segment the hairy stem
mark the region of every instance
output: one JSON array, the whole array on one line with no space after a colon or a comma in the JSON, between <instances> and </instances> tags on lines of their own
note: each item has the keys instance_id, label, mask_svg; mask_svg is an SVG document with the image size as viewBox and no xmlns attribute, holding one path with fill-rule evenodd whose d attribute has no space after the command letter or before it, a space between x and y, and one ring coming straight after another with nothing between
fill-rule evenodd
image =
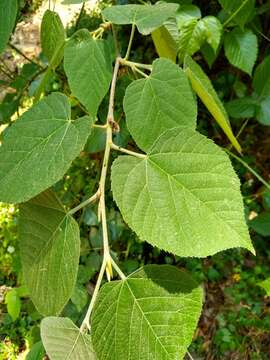
<instances>
[{"instance_id":1,"label":"hairy stem","mask_svg":"<svg viewBox=\"0 0 270 360\"><path fill-rule=\"evenodd\" d=\"M128 60L128 57L129 59L131 49L134 36L135 32L135 24L132 24L131 34L130 37L128 46L125 57L124 56L124 60Z\"/></svg>"},{"instance_id":2,"label":"hairy stem","mask_svg":"<svg viewBox=\"0 0 270 360\"><path fill-rule=\"evenodd\" d=\"M145 159L147 155L139 153L131 151L127 149L121 147L113 143L111 143L111 149L113 149L129 155L136 156L134 157Z\"/></svg>"}]
</instances>

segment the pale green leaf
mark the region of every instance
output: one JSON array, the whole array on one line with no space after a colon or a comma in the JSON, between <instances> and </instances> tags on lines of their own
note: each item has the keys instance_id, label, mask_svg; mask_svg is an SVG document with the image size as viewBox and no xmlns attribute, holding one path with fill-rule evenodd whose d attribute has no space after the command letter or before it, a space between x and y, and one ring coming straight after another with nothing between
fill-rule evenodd
<instances>
[{"instance_id":1,"label":"pale green leaf","mask_svg":"<svg viewBox=\"0 0 270 360\"><path fill-rule=\"evenodd\" d=\"M67 75L69 85L72 92L87 109L92 116L95 117L99 106L104 97L108 91L112 75L112 68L109 51L104 40L96 40L92 38L87 30L84 29L77 32L68 42L65 47L64 56L64 68Z\"/></svg>"},{"instance_id":2,"label":"pale green leaf","mask_svg":"<svg viewBox=\"0 0 270 360\"><path fill-rule=\"evenodd\" d=\"M250 227L254 230L259 234L263 236L270 236L270 212L264 212L255 217L254 219L249 222Z\"/></svg>"},{"instance_id":3,"label":"pale green leaf","mask_svg":"<svg viewBox=\"0 0 270 360\"><path fill-rule=\"evenodd\" d=\"M27 360L43 360L45 355L45 351L43 345L41 341L35 343L31 348L29 353L27 354L26 359Z\"/></svg>"},{"instance_id":4,"label":"pale green leaf","mask_svg":"<svg viewBox=\"0 0 270 360\"><path fill-rule=\"evenodd\" d=\"M224 42L225 55L231 64L245 72L250 75L252 74L252 70L256 61L258 52L258 41L257 37L250 29L242 30L240 28L236 28L225 35Z\"/></svg>"},{"instance_id":5,"label":"pale green leaf","mask_svg":"<svg viewBox=\"0 0 270 360\"><path fill-rule=\"evenodd\" d=\"M140 238L155 246L180 256L186 256L205 257L229 248L243 247L253 251L245 221L239 180L236 175L226 154L210 140L190 128L176 128L167 131L159 138L145 159L126 156L121 156L113 163L112 172L112 188L114 198L126 222L137 234Z\"/></svg>"},{"instance_id":6,"label":"pale green leaf","mask_svg":"<svg viewBox=\"0 0 270 360\"><path fill-rule=\"evenodd\" d=\"M241 152L241 147L234 135L231 129L227 113L212 84L210 80L199 65L190 57L186 55L184 66L186 72L191 82L192 87L201 100L218 123L232 144L238 152Z\"/></svg>"},{"instance_id":7,"label":"pale green leaf","mask_svg":"<svg viewBox=\"0 0 270 360\"><path fill-rule=\"evenodd\" d=\"M160 27L167 19L173 16L176 12L179 6L178 4L168 3L163 3L161 2L154 5L149 4L141 5L135 5L131 4L125 5L118 5L107 8L102 11L104 17L108 20L115 24L123 25L126 24L135 24L137 27L139 32L144 35L148 35L156 29Z\"/></svg>"},{"instance_id":8,"label":"pale green leaf","mask_svg":"<svg viewBox=\"0 0 270 360\"><path fill-rule=\"evenodd\" d=\"M41 42L42 50L45 55L51 64L53 59L53 68L55 68L59 65L62 60L64 53L64 49L63 44L65 43L66 35L64 27L59 16L56 12L47 9L43 16L41 26ZM57 53L57 56L54 54Z\"/></svg>"},{"instance_id":9,"label":"pale green leaf","mask_svg":"<svg viewBox=\"0 0 270 360\"><path fill-rule=\"evenodd\" d=\"M99 359L122 360L175 359L179 360L183 359L188 347L191 342L202 308L202 290L189 274L170 265L147 265L129 276L126 280L110 282L104 285L101 290L92 316L92 337L93 345Z\"/></svg>"},{"instance_id":10,"label":"pale green leaf","mask_svg":"<svg viewBox=\"0 0 270 360\"><path fill-rule=\"evenodd\" d=\"M129 131L140 148L146 151L149 150L155 141L165 130L179 126L188 126L192 128L196 127L197 106L194 98L187 78L181 68L170 61L166 59L158 59L153 62L153 69L151 75L147 78L134 81L127 88L124 100L124 109L126 116L127 124Z\"/></svg>"},{"instance_id":11,"label":"pale green leaf","mask_svg":"<svg viewBox=\"0 0 270 360\"><path fill-rule=\"evenodd\" d=\"M265 290L268 296L270 296L270 278L267 278L267 279L257 284Z\"/></svg>"},{"instance_id":12,"label":"pale green leaf","mask_svg":"<svg viewBox=\"0 0 270 360\"><path fill-rule=\"evenodd\" d=\"M4 51L10 37L10 36L15 24L17 13L17 0L1 0L0 3L0 54Z\"/></svg>"},{"instance_id":13,"label":"pale green leaf","mask_svg":"<svg viewBox=\"0 0 270 360\"><path fill-rule=\"evenodd\" d=\"M51 360L95 360L96 358L92 349L91 339L89 335L82 333L77 327L69 318L53 317L48 317L43 319L41 323L41 336L43 344L48 355Z\"/></svg>"},{"instance_id":14,"label":"pale green leaf","mask_svg":"<svg viewBox=\"0 0 270 360\"><path fill-rule=\"evenodd\" d=\"M253 82L253 87L256 93L259 97L263 97L268 96L270 95L270 56L268 56L264 58L264 59L256 68L254 75Z\"/></svg>"},{"instance_id":15,"label":"pale green leaf","mask_svg":"<svg viewBox=\"0 0 270 360\"><path fill-rule=\"evenodd\" d=\"M156 50L160 58L161 57L167 58L169 59L175 63L178 50L178 46L177 43L171 34L169 30L168 26L164 25L157 29L152 32L151 34ZM170 23L170 28L173 28L173 18ZM174 31L178 31L175 23L174 21L175 27Z\"/></svg>"},{"instance_id":16,"label":"pale green leaf","mask_svg":"<svg viewBox=\"0 0 270 360\"><path fill-rule=\"evenodd\" d=\"M80 238L78 225L74 219L66 213L63 207L52 191L46 191L20 206L19 230L21 258L25 282L29 290L31 298L38 311L44 315L54 315L59 314L71 296L75 285L78 268L80 249Z\"/></svg>"},{"instance_id":17,"label":"pale green leaf","mask_svg":"<svg viewBox=\"0 0 270 360\"><path fill-rule=\"evenodd\" d=\"M53 93L39 102L21 116L6 132L0 150L0 200L4 202L17 203L26 201L49 187L62 178L65 173L83 148L90 133L93 119L87 116L73 121L70 119L71 113L70 105L68 99L65 95L58 93Z\"/></svg>"},{"instance_id":18,"label":"pale green leaf","mask_svg":"<svg viewBox=\"0 0 270 360\"><path fill-rule=\"evenodd\" d=\"M233 118L251 118L255 116L256 110L256 104L253 98L249 97L243 97L245 98L235 99L225 104L226 109L229 115Z\"/></svg>"},{"instance_id":19,"label":"pale green leaf","mask_svg":"<svg viewBox=\"0 0 270 360\"><path fill-rule=\"evenodd\" d=\"M7 305L8 314L10 315L13 321L14 321L19 317L21 306L21 302L16 288L14 288L7 292L6 296L5 297L5 302Z\"/></svg>"},{"instance_id":20,"label":"pale green leaf","mask_svg":"<svg viewBox=\"0 0 270 360\"><path fill-rule=\"evenodd\" d=\"M207 16L200 20L200 21L203 25L205 29L204 35L207 43L212 47L215 52L216 52L220 43L222 33L223 29L222 25L218 19L216 17L212 16Z\"/></svg>"},{"instance_id":21,"label":"pale green leaf","mask_svg":"<svg viewBox=\"0 0 270 360\"><path fill-rule=\"evenodd\" d=\"M206 38L206 29L204 23L195 19L192 19L192 20L185 22L185 24L181 27L179 39L179 58L181 63L183 62L184 58L187 54L192 55L200 49L201 45L205 42Z\"/></svg>"},{"instance_id":22,"label":"pale green leaf","mask_svg":"<svg viewBox=\"0 0 270 360\"><path fill-rule=\"evenodd\" d=\"M176 19L178 27L181 31L182 26L186 23L191 21L192 20L196 20L201 18L201 13L200 9L197 6L190 4L186 5L181 5L179 9L176 14Z\"/></svg>"},{"instance_id":23,"label":"pale green leaf","mask_svg":"<svg viewBox=\"0 0 270 360\"><path fill-rule=\"evenodd\" d=\"M246 23L255 15L255 0L218 0L220 4L227 14L228 16L227 20L232 21L236 24L243 28Z\"/></svg>"}]
</instances>

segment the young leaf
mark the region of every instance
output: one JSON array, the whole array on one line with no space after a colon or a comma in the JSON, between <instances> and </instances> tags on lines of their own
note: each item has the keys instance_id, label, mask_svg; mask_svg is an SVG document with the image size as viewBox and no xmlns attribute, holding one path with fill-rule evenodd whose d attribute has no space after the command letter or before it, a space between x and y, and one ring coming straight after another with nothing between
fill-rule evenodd
<instances>
[{"instance_id":1,"label":"young leaf","mask_svg":"<svg viewBox=\"0 0 270 360\"><path fill-rule=\"evenodd\" d=\"M92 349L91 339L89 335L82 333L77 327L69 318L53 317L48 317L43 319L41 323L41 337L46 351L50 359L51 360L95 360L96 358L94 353Z\"/></svg>"},{"instance_id":2,"label":"young leaf","mask_svg":"<svg viewBox=\"0 0 270 360\"><path fill-rule=\"evenodd\" d=\"M43 345L41 341L35 343L31 348L29 353L27 354L26 359L27 360L43 360L45 355L45 351Z\"/></svg>"},{"instance_id":3,"label":"young leaf","mask_svg":"<svg viewBox=\"0 0 270 360\"><path fill-rule=\"evenodd\" d=\"M0 3L0 54L3 52L8 42L10 36L15 24L17 13L17 0L1 0Z\"/></svg>"},{"instance_id":4,"label":"young leaf","mask_svg":"<svg viewBox=\"0 0 270 360\"><path fill-rule=\"evenodd\" d=\"M175 128L162 134L154 145L145 159L141 159L129 156L122 156L115 160L112 167L112 189L114 198L125 220L141 239L145 240L155 246L180 256L186 256L205 257L225 249L237 247L243 247L253 251L245 221L239 181L226 154L210 140L190 128Z\"/></svg>"},{"instance_id":5,"label":"young leaf","mask_svg":"<svg viewBox=\"0 0 270 360\"><path fill-rule=\"evenodd\" d=\"M51 64L52 59L53 61L53 67L55 68L59 65L62 60L64 53L64 49L63 44L65 43L66 35L64 27L59 16L56 12L50 10L46 10L42 19L41 28L41 42L42 50L45 55ZM53 59L53 58L57 51L57 57Z\"/></svg>"},{"instance_id":6,"label":"young leaf","mask_svg":"<svg viewBox=\"0 0 270 360\"><path fill-rule=\"evenodd\" d=\"M253 83L253 87L257 95L261 98L266 97L270 95L270 56L268 56L264 58L264 59L257 67L254 74Z\"/></svg>"},{"instance_id":7,"label":"young leaf","mask_svg":"<svg viewBox=\"0 0 270 360\"><path fill-rule=\"evenodd\" d=\"M168 3L163 3L161 2L154 5L147 4L143 5L135 5L131 4L127 5L118 5L107 8L102 11L103 16L108 20L115 24L123 25L126 24L135 24L137 27L139 32L144 35L148 35L156 29L160 27L167 19L173 16L176 12L179 6L178 4Z\"/></svg>"},{"instance_id":8,"label":"young leaf","mask_svg":"<svg viewBox=\"0 0 270 360\"><path fill-rule=\"evenodd\" d=\"M39 102L26 112L6 131L0 151L0 200L4 202L17 203L26 201L52 185L62 177L83 148L90 133L93 119L87 116L73 121L70 118L70 105L66 96L59 93L53 93Z\"/></svg>"},{"instance_id":9,"label":"young leaf","mask_svg":"<svg viewBox=\"0 0 270 360\"><path fill-rule=\"evenodd\" d=\"M256 35L252 31L248 29L244 30L238 29L240 28L236 28L225 35L224 44L225 54L230 63L236 67L247 73L251 75L253 67L256 61L258 52L258 40Z\"/></svg>"},{"instance_id":10,"label":"young leaf","mask_svg":"<svg viewBox=\"0 0 270 360\"><path fill-rule=\"evenodd\" d=\"M229 121L228 116L221 101L215 91L210 80L199 65L190 57L186 55L184 66L186 72L191 82L192 87L201 100L218 123L232 144L238 152L241 152L241 147L234 135L231 129Z\"/></svg>"},{"instance_id":11,"label":"young leaf","mask_svg":"<svg viewBox=\"0 0 270 360\"><path fill-rule=\"evenodd\" d=\"M20 247L23 271L25 281L30 293L31 298L38 311L44 315L54 315L59 314L69 299L73 291L76 280L78 268L80 249L80 243L79 228L75 220L65 212L64 208L54 194L50 191L46 191L20 206L19 232L20 236Z\"/></svg>"},{"instance_id":12,"label":"young leaf","mask_svg":"<svg viewBox=\"0 0 270 360\"><path fill-rule=\"evenodd\" d=\"M191 21L192 20L196 20L201 18L201 12L199 8L199 7L196 6L191 4L181 4L180 8L179 9L176 14L176 19L178 27L181 31L183 25L186 23Z\"/></svg>"},{"instance_id":13,"label":"young leaf","mask_svg":"<svg viewBox=\"0 0 270 360\"><path fill-rule=\"evenodd\" d=\"M156 50L160 58L161 57L167 58L169 59L173 62L175 63L178 50L178 46L177 43L171 34L167 26L163 25L157 29L152 32L151 34ZM171 22L173 25L173 18ZM176 22L175 24L176 29L177 31Z\"/></svg>"},{"instance_id":14,"label":"young leaf","mask_svg":"<svg viewBox=\"0 0 270 360\"><path fill-rule=\"evenodd\" d=\"M68 42L65 47L64 54L64 68L67 75L70 88L72 92L87 109L92 116L96 118L97 111L100 104L108 90L112 76L112 67L108 50L104 40L96 40L92 38L87 30L83 29L78 31Z\"/></svg>"},{"instance_id":15,"label":"young leaf","mask_svg":"<svg viewBox=\"0 0 270 360\"><path fill-rule=\"evenodd\" d=\"M21 307L21 303L20 298L17 292L17 290L18 289L14 288L7 292L7 293L5 297L5 302L7 305L8 314L10 315L13 321L15 321L19 316Z\"/></svg>"},{"instance_id":16,"label":"young leaf","mask_svg":"<svg viewBox=\"0 0 270 360\"><path fill-rule=\"evenodd\" d=\"M153 69L151 75L146 79L142 79L134 81L128 87L124 99L124 109L127 121L127 125L131 134L136 142L143 150L148 151L156 140L165 130L179 126L188 126L194 129L196 125L197 107L187 78L181 68L170 61L166 59L158 59L153 62Z\"/></svg>"},{"instance_id":17,"label":"young leaf","mask_svg":"<svg viewBox=\"0 0 270 360\"><path fill-rule=\"evenodd\" d=\"M126 280L110 282L104 285L101 290L92 316L92 339L94 348L99 360L108 359L108 353L111 359L123 360L172 359L183 359L191 340L201 312L202 302L202 290L189 274L169 265L147 265L129 276Z\"/></svg>"},{"instance_id":18,"label":"young leaf","mask_svg":"<svg viewBox=\"0 0 270 360\"><path fill-rule=\"evenodd\" d=\"M180 31L179 42L179 58L181 63L183 62L185 55L192 55L199 50L201 46L204 42L206 40L205 35L205 29L204 24L196 19L191 19L183 24Z\"/></svg>"},{"instance_id":19,"label":"young leaf","mask_svg":"<svg viewBox=\"0 0 270 360\"><path fill-rule=\"evenodd\" d=\"M228 15L228 20L232 21L238 25L242 28L244 28L244 26L247 22L247 21L251 19L252 15L254 16L256 12L255 9L255 0L217 0Z\"/></svg>"},{"instance_id":20,"label":"young leaf","mask_svg":"<svg viewBox=\"0 0 270 360\"><path fill-rule=\"evenodd\" d=\"M207 16L200 20L200 21L203 25L205 29L205 34L206 42L211 46L214 51L215 52L216 52L220 43L223 28L221 23L220 22L216 17L212 16Z\"/></svg>"},{"instance_id":21,"label":"young leaf","mask_svg":"<svg viewBox=\"0 0 270 360\"><path fill-rule=\"evenodd\" d=\"M266 291L268 297L269 295L270 297L270 278L267 278L267 279L257 284L261 287Z\"/></svg>"}]
</instances>

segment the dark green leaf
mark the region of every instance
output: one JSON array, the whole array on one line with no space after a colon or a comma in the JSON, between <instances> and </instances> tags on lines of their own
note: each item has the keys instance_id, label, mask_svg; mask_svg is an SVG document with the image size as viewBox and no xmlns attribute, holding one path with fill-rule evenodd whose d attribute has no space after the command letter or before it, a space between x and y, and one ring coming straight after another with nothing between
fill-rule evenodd
<instances>
[{"instance_id":1,"label":"dark green leaf","mask_svg":"<svg viewBox=\"0 0 270 360\"><path fill-rule=\"evenodd\" d=\"M56 12L50 10L46 10L42 19L41 28L41 42L42 50L45 55L51 64L52 59L53 61L52 67L56 68L62 60L64 54L64 50L63 46L66 38L66 35L64 27L59 16ZM53 57L55 53L57 53L57 57Z\"/></svg>"},{"instance_id":2,"label":"dark green leaf","mask_svg":"<svg viewBox=\"0 0 270 360\"><path fill-rule=\"evenodd\" d=\"M251 220L249 224L251 228L257 232L259 234L263 236L270 236L270 212L266 212L260 214L252 220Z\"/></svg>"},{"instance_id":3,"label":"dark green leaf","mask_svg":"<svg viewBox=\"0 0 270 360\"><path fill-rule=\"evenodd\" d=\"M238 25L243 28L247 21L251 19L255 14L255 0L218 0L220 4L227 14L229 19Z\"/></svg>"},{"instance_id":4,"label":"dark green leaf","mask_svg":"<svg viewBox=\"0 0 270 360\"><path fill-rule=\"evenodd\" d=\"M253 98L249 97L243 97L245 98L236 99L229 102L225 104L226 109L229 115L230 116L234 118L251 118L255 116L257 106L256 105Z\"/></svg>"},{"instance_id":5,"label":"dark green leaf","mask_svg":"<svg viewBox=\"0 0 270 360\"><path fill-rule=\"evenodd\" d=\"M17 13L17 0L1 0L0 3L0 54L3 52L7 44L15 24Z\"/></svg>"},{"instance_id":6,"label":"dark green leaf","mask_svg":"<svg viewBox=\"0 0 270 360\"><path fill-rule=\"evenodd\" d=\"M26 359L27 360L43 360L45 355L45 350L41 341L40 341L36 343L35 343L31 348L29 353L27 354Z\"/></svg>"},{"instance_id":7,"label":"dark green leaf","mask_svg":"<svg viewBox=\"0 0 270 360\"><path fill-rule=\"evenodd\" d=\"M21 205L20 210L19 232L20 236L20 247L23 270L25 281L30 293L31 299L40 313L44 315L54 315L59 314L71 296L76 282L78 268L80 249L80 241L79 228L75 220L65 212L64 208L56 197L50 190Z\"/></svg>"},{"instance_id":8,"label":"dark green leaf","mask_svg":"<svg viewBox=\"0 0 270 360\"><path fill-rule=\"evenodd\" d=\"M263 97L268 96L270 95L270 56L268 56L264 58L264 59L257 67L254 74L253 82L253 86L256 93L259 97Z\"/></svg>"},{"instance_id":9,"label":"dark green leaf","mask_svg":"<svg viewBox=\"0 0 270 360\"><path fill-rule=\"evenodd\" d=\"M245 72L250 75L252 74L252 70L256 61L258 52L258 42L257 37L250 29L244 30L239 29L241 28L236 28L225 35L224 44L225 54L231 64Z\"/></svg>"}]
</instances>

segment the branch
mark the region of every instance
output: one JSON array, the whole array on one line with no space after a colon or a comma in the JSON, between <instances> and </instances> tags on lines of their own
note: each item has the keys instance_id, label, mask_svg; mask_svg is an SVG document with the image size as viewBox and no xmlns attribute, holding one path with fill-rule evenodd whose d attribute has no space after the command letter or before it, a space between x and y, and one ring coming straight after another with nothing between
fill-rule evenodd
<instances>
[{"instance_id":1,"label":"branch","mask_svg":"<svg viewBox=\"0 0 270 360\"><path fill-rule=\"evenodd\" d=\"M27 60L27 61L32 63L33 64L37 65L39 68L44 69L44 67L37 62L33 60L27 56L18 48L14 45L10 43L9 42L8 46L17 52L17 53Z\"/></svg>"}]
</instances>

